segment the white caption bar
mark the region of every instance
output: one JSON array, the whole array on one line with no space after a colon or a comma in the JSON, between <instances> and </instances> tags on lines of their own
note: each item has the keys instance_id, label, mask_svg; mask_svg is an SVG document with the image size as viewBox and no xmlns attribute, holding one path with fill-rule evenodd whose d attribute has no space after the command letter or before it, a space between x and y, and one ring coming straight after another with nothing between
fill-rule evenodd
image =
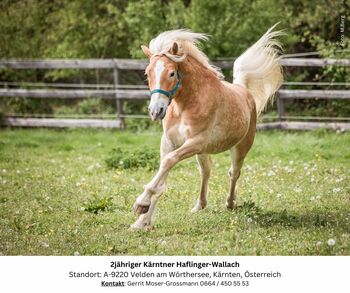
<instances>
[{"instance_id":1,"label":"white caption bar","mask_svg":"<svg viewBox=\"0 0 350 293\"><path fill-rule=\"evenodd\" d=\"M348 288L348 268L350 257L241 257L220 257L209 256L205 257L166 256L162 257L134 256L91 257L39 257L1 256L0 261L0 292L131 292L138 290L142 292L178 292L182 290L194 292L212 292L216 290L223 292L319 292L343 292Z\"/></svg>"}]
</instances>

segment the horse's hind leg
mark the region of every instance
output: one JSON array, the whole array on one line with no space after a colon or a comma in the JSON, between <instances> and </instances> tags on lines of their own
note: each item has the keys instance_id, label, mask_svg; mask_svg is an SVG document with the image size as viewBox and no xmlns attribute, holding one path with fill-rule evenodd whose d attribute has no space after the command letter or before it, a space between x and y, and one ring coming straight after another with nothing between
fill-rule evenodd
<instances>
[{"instance_id":1,"label":"horse's hind leg","mask_svg":"<svg viewBox=\"0 0 350 293\"><path fill-rule=\"evenodd\" d=\"M204 208L207 204L208 184L209 179L211 170L211 164L212 164L210 156L207 154L200 154L198 155L197 156L197 161L200 168L201 178L201 182L200 195L196 204L192 210L190 211L193 212L197 212Z\"/></svg>"},{"instance_id":2,"label":"horse's hind leg","mask_svg":"<svg viewBox=\"0 0 350 293\"><path fill-rule=\"evenodd\" d=\"M245 138L237 145L230 149L230 152L232 164L228 174L230 178L230 187L229 194L226 201L226 207L229 209L235 209L237 206L236 200L237 186L237 181L240 176L242 166L246 155L250 149L253 143L255 134L255 129L249 131Z\"/></svg>"},{"instance_id":3,"label":"horse's hind leg","mask_svg":"<svg viewBox=\"0 0 350 293\"><path fill-rule=\"evenodd\" d=\"M242 155L238 153L237 147L233 147L230 151L231 158L232 164L230 168L228 173L230 180L230 187L229 194L226 201L226 207L229 209L234 209L237 207L236 198L236 184L238 179L240 175L240 171L243 164L244 159L244 155L242 158Z\"/></svg>"}]
</instances>

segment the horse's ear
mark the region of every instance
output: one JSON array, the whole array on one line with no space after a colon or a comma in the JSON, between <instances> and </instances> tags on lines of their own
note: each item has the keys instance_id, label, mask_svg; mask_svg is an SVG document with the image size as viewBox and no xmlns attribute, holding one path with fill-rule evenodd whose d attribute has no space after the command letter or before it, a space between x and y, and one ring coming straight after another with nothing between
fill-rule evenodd
<instances>
[{"instance_id":1,"label":"horse's ear","mask_svg":"<svg viewBox=\"0 0 350 293\"><path fill-rule=\"evenodd\" d=\"M177 55L178 51L179 47L178 49L178 46L177 42L174 42L170 50L170 53L173 55Z\"/></svg>"},{"instance_id":2,"label":"horse's ear","mask_svg":"<svg viewBox=\"0 0 350 293\"><path fill-rule=\"evenodd\" d=\"M148 47L143 45L142 44L141 48L144 54L149 58L151 58L152 54Z\"/></svg>"}]
</instances>

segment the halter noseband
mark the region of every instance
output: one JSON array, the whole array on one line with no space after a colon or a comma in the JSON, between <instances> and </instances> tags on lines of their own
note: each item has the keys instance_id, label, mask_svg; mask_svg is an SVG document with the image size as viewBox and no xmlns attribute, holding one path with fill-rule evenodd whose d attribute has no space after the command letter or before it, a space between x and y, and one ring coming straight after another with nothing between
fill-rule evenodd
<instances>
[{"instance_id":1,"label":"halter noseband","mask_svg":"<svg viewBox=\"0 0 350 293\"><path fill-rule=\"evenodd\" d=\"M177 70L176 74L177 76L177 82L173 89L169 91L161 90L163 89L156 89L152 90L150 94L158 93L166 95L170 100L169 104L170 104L172 97L177 91L180 87L181 86L180 81L180 74Z\"/></svg>"}]
</instances>

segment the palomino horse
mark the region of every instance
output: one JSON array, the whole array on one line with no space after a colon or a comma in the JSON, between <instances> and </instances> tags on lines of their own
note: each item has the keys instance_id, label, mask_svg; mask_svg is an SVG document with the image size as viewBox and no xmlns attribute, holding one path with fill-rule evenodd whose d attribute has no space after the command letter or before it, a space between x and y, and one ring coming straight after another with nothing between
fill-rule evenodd
<instances>
[{"instance_id":1,"label":"palomino horse","mask_svg":"<svg viewBox=\"0 0 350 293\"><path fill-rule=\"evenodd\" d=\"M150 61L146 69L151 96L149 110L152 120L162 119L163 131L160 149L160 166L156 175L145 187L144 191L136 200L133 207L139 217L131 227L137 229L148 229L153 226L155 209L158 199L166 189L166 179L172 167L179 162L196 154L201 174L201 185L199 198L191 212L198 212L206 206L207 202L208 184L211 168L210 154L218 153L229 150L231 155L232 163L229 173L231 183L226 203L226 208L233 209L236 205L235 187L243 162L254 141L257 117L281 84L283 78L278 56L280 47L278 42L274 39L280 32L273 32L274 25L252 46L241 55L234 63L234 80L233 84L223 81L223 76L217 69L209 64L207 56L196 47L199 41L208 39L205 34L194 33L188 30L177 30L164 32L150 42L149 48L142 45L143 51Z\"/></svg>"}]
</instances>

